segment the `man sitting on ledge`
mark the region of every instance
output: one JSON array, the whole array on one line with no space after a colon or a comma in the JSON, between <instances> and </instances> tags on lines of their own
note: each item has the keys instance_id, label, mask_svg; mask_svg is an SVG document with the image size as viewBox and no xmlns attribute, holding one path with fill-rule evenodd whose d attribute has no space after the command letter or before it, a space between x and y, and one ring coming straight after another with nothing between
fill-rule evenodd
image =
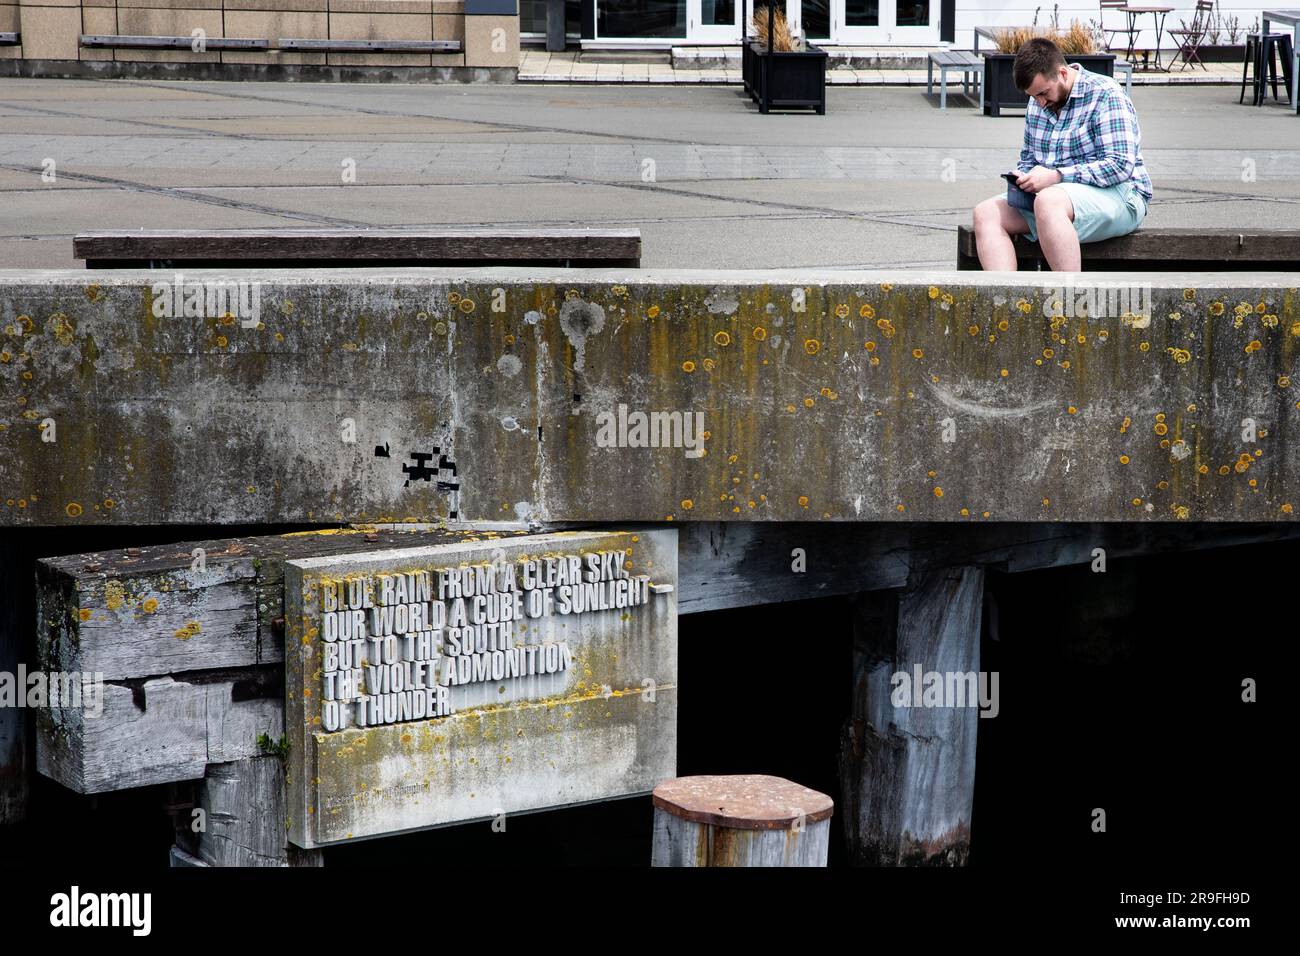
<instances>
[{"instance_id":1,"label":"man sitting on ledge","mask_svg":"<svg viewBox=\"0 0 1300 956\"><path fill-rule=\"evenodd\" d=\"M1140 131L1136 112L1130 99L1113 79L1083 69L1078 63L1067 66L1059 48L1051 40L1036 37L1020 48L1013 65L1016 87L1028 95L1024 142L1017 168L1017 187L1032 196L1032 211L1013 208L1002 195L983 201L974 208L973 224L981 267L987 271L1016 271L1017 262L1011 236L1026 234L1038 243L1053 272L1081 271L1081 244L1131 233L1141 224L1152 196L1152 186L1140 152Z\"/></svg>"}]
</instances>

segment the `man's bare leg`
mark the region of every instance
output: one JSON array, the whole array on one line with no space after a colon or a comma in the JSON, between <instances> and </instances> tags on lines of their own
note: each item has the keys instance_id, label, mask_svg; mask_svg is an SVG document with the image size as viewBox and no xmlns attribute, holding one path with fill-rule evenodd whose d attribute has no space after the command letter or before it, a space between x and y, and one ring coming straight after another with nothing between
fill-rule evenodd
<instances>
[{"instance_id":1,"label":"man's bare leg","mask_svg":"<svg viewBox=\"0 0 1300 956\"><path fill-rule=\"evenodd\" d=\"M1041 191L1035 199L1034 208L1039 244L1047 261L1053 272L1081 272L1081 250L1077 231L1073 225L1074 209L1067 192L1055 186L1051 186Z\"/></svg>"},{"instance_id":2,"label":"man's bare leg","mask_svg":"<svg viewBox=\"0 0 1300 956\"><path fill-rule=\"evenodd\" d=\"M1025 219L1002 198L983 201L973 209L973 228L976 236L978 257L983 271L1016 271L1018 265L1011 236L1028 234L1029 226Z\"/></svg>"}]
</instances>

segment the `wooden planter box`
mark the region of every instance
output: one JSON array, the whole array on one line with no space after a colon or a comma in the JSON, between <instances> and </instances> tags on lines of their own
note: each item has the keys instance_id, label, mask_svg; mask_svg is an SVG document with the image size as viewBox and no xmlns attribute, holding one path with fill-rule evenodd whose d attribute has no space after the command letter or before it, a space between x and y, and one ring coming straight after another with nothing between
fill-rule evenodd
<instances>
[{"instance_id":1,"label":"wooden planter box","mask_svg":"<svg viewBox=\"0 0 1300 956\"><path fill-rule=\"evenodd\" d=\"M999 116L1002 109L1025 109L1029 97L1015 86L1013 69L1015 57L1014 53L990 53L980 50L984 60L984 111L986 115ZM1112 53L1100 54L1070 55L1066 57L1067 63L1078 63L1085 69L1091 72L1113 77L1116 55Z\"/></svg>"},{"instance_id":2,"label":"wooden planter box","mask_svg":"<svg viewBox=\"0 0 1300 956\"><path fill-rule=\"evenodd\" d=\"M1244 43L1234 45L1202 45L1197 51L1197 57L1206 64L1214 62L1225 63L1244 63L1245 49ZM1184 47L1180 50L1182 60L1186 61L1188 48Z\"/></svg>"},{"instance_id":3,"label":"wooden planter box","mask_svg":"<svg viewBox=\"0 0 1300 956\"><path fill-rule=\"evenodd\" d=\"M827 55L825 51L810 44L800 51L769 53L765 47L753 42L746 42L742 48L742 80L745 90L759 107L760 113L767 113L773 108L811 108L821 115L825 115L825 98Z\"/></svg>"}]
</instances>

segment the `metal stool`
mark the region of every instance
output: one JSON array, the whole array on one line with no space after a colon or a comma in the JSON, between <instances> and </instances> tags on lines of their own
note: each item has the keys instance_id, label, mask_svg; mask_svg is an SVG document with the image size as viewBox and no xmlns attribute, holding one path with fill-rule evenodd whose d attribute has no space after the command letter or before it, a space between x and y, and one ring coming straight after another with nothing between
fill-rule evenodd
<instances>
[{"instance_id":1,"label":"metal stool","mask_svg":"<svg viewBox=\"0 0 1300 956\"><path fill-rule=\"evenodd\" d=\"M1274 98L1278 100L1277 59L1280 55L1285 88L1290 94L1293 52L1290 33L1271 33L1264 37L1257 33L1247 34L1239 103L1243 102L1249 72L1253 63L1254 75L1249 77L1253 88L1252 105L1262 105L1267 95L1267 85L1271 82Z\"/></svg>"}]
</instances>

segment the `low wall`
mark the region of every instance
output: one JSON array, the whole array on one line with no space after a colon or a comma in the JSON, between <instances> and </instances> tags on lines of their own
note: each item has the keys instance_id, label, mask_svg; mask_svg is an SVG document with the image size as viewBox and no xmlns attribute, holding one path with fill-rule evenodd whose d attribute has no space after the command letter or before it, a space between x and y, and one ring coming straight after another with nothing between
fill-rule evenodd
<instances>
[{"instance_id":1,"label":"low wall","mask_svg":"<svg viewBox=\"0 0 1300 956\"><path fill-rule=\"evenodd\" d=\"M204 272L19 272L0 274L0 525L540 519L555 521L1293 521L1300 502L1300 302L1292 275L1237 273L1182 279L1165 274L1111 273L1093 286L1060 289L1051 274L991 275L963 272L639 272L630 270L430 269ZM223 278L241 283L224 311L203 298ZM1127 311L1113 293L1133 293Z\"/></svg>"},{"instance_id":2,"label":"low wall","mask_svg":"<svg viewBox=\"0 0 1300 956\"><path fill-rule=\"evenodd\" d=\"M306 78L357 78L357 69L389 68L395 76L423 73L439 79L456 75L445 70L478 69L476 77L495 80L512 79L519 64L519 16L475 13L482 0L458 0L3 0L0 4L0 32L21 33L21 44L0 48L0 74L35 75L133 75L222 76L213 66L240 67L229 71L232 77L301 73ZM191 37L197 30L206 38L266 39L274 48L280 39L387 40L448 40L462 42L462 53L247 51L213 51L91 48L80 45L80 35L170 36Z\"/></svg>"}]
</instances>

